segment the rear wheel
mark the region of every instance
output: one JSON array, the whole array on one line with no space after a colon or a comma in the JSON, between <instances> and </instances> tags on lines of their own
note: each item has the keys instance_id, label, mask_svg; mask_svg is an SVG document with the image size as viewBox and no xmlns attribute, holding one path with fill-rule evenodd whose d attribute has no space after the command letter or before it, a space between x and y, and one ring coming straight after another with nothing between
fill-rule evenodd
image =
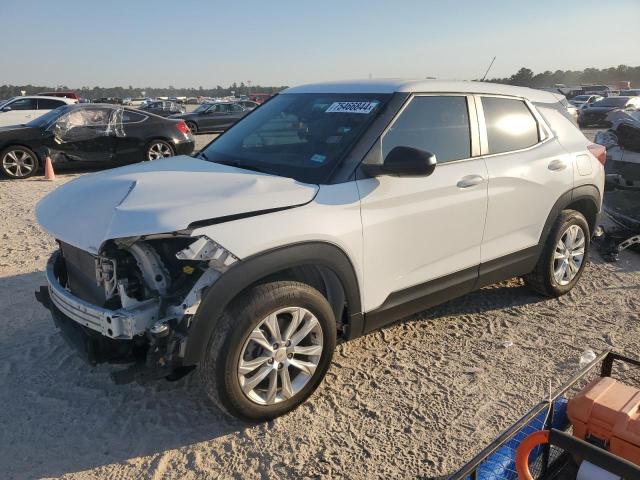
<instances>
[{"instance_id":1,"label":"rear wheel","mask_svg":"<svg viewBox=\"0 0 640 480\"><path fill-rule=\"evenodd\" d=\"M22 146L13 146L7 148L0 153L0 169L4 175L10 178L19 179L28 178L37 172L39 164L38 158L32 150Z\"/></svg>"},{"instance_id":2,"label":"rear wheel","mask_svg":"<svg viewBox=\"0 0 640 480\"><path fill-rule=\"evenodd\" d=\"M170 157L174 155L174 150L171 144L163 140L155 140L150 142L147 148L145 159L149 161L156 160L162 158Z\"/></svg>"},{"instance_id":3,"label":"rear wheel","mask_svg":"<svg viewBox=\"0 0 640 480\"><path fill-rule=\"evenodd\" d=\"M312 287L299 282L281 281L259 285L248 290L222 315L210 340L204 360L199 369L201 379L208 396L220 407L227 412L248 421L260 421L272 419L295 408L309 397L318 386L329 367L336 341L336 327L332 309L323 295Z\"/></svg>"},{"instance_id":4,"label":"rear wheel","mask_svg":"<svg viewBox=\"0 0 640 480\"><path fill-rule=\"evenodd\" d=\"M198 128L196 124L193 122L189 121L185 123L193 135L196 135L198 132Z\"/></svg>"},{"instance_id":5,"label":"rear wheel","mask_svg":"<svg viewBox=\"0 0 640 480\"><path fill-rule=\"evenodd\" d=\"M573 210L564 210L558 217L548 237L539 260L533 272L524 277L525 283L537 292L550 297L557 297L568 293L578 282L586 265L590 246L590 233L588 224L585 218L580 212Z\"/></svg>"}]
</instances>

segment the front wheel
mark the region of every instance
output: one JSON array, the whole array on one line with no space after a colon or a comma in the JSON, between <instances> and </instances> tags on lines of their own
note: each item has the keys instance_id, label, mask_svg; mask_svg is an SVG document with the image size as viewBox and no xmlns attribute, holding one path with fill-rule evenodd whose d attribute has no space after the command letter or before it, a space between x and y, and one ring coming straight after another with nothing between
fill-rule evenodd
<instances>
[{"instance_id":1,"label":"front wheel","mask_svg":"<svg viewBox=\"0 0 640 480\"><path fill-rule=\"evenodd\" d=\"M524 277L525 283L534 290L546 296L558 297L567 293L577 284L586 265L590 246L590 233L588 224L584 216L580 212L573 210L564 210L557 218L544 246L539 260L533 272Z\"/></svg>"},{"instance_id":2,"label":"front wheel","mask_svg":"<svg viewBox=\"0 0 640 480\"><path fill-rule=\"evenodd\" d=\"M0 154L0 169L5 176L16 179L23 179L32 176L38 170L39 162L37 157L33 151L23 146L15 146L4 149Z\"/></svg>"},{"instance_id":3,"label":"front wheel","mask_svg":"<svg viewBox=\"0 0 640 480\"><path fill-rule=\"evenodd\" d=\"M325 297L315 289L303 283L288 281L280 281L255 286L248 290L223 313L210 340L204 360L199 369L201 381L210 399L228 413L248 421L263 421L277 417L295 408L307 399L319 385L329 367L336 342L336 322L331 308Z\"/></svg>"}]
</instances>

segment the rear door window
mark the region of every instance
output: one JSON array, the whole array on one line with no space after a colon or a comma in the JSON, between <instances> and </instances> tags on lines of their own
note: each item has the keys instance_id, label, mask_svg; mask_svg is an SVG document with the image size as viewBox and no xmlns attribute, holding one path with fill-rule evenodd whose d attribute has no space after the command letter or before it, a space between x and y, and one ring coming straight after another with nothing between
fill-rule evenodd
<instances>
[{"instance_id":1,"label":"rear door window","mask_svg":"<svg viewBox=\"0 0 640 480\"><path fill-rule=\"evenodd\" d=\"M64 101L49 99L38 99L38 110L52 110L66 104Z\"/></svg>"},{"instance_id":2,"label":"rear door window","mask_svg":"<svg viewBox=\"0 0 640 480\"><path fill-rule=\"evenodd\" d=\"M438 164L471 157L471 139L467 99L463 96L415 96L403 111L383 137L382 142L383 158L395 147L402 146L417 148L435 154Z\"/></svg>"},{"instance_id":3,"label":"rear door window","mask_svg":"<svg viewBox=\"0 0 640 480\"><path fill-rule=\"evenodd\" d=\"M539 134L538 123L525 102L521 100L497 97L481 97L487 133L489 155L524 149L539 143Z\"/></svg>"}]
</instances>

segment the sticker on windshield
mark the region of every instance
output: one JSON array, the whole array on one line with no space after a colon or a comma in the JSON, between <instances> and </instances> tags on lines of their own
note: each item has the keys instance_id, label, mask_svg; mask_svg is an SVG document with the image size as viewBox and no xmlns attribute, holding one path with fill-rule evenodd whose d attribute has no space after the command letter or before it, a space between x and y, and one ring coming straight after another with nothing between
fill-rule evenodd
<instances>
[{"instance_id":1,"label":"sticker on windshield","mask_svg":"<svg viewBox=\"0 0 640 480\"><path fill-rule=\"evenodd\" d=\"M375 101L370 102L366 101L359 102L355 101L351 102L335 102L329 106L325 113L346 113L369 114L378 106L379 102Z\"/></svg>"},{"instance_id":2,"label":"sticker on windshield","mask_svg":"<svg viewBox=\"0 0 640 480\"><path fill-rule=\"evenodd\" d=\"M325 161L326 157L325 155L317 154L313 154L315 155L311 156L310 160L316 163L322 163Z\"/></svg>"}]
</instances>

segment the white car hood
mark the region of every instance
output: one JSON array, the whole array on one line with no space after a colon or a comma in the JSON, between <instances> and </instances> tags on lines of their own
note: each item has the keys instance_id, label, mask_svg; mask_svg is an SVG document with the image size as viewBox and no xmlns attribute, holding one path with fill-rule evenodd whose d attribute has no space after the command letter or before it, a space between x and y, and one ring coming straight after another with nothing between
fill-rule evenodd
<instances>
[{"instance_id":1,"label":"white car hood","mask_svg":"<svg viewBox=\"0 0 640 480\"><path fill-rule=\"evenodd\" d=\"M318 186L301 183L289 178L258 173L214 163L186 156L181 156L137 164L80 177L56 189L40 201L36 207L36 218L41 227L57 239L96 254L105 240L134 236L177 231L187 228L192 222L295 206L310 202L317 192Z\"/></svg>"}]
</instances>

